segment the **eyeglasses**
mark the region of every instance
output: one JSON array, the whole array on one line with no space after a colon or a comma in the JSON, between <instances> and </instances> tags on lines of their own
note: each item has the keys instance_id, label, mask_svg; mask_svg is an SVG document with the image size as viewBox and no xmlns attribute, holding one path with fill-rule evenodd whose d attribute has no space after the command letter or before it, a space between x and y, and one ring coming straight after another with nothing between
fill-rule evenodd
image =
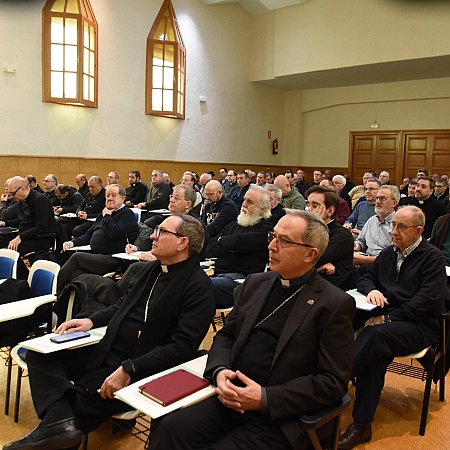
<instances>
[{"instance_id":1,"label":"eyeglasses","mask_svg":"<svg viewBox=\"0 0 450 450\"><path fill-rule=\"evenodd\" d=\"M383 203L383 202L387 200L387 197L385 196L376 196L375 199L378 200Z\"/></svg>"},{"instance_id":2,"label":"eyeglasses","mask_svg":"<svg viewBox=\"0 0 450 450\"><path fill-rule=\"evenodd\" d=\"M174 199L175 201L184 200L186 200L182 197L176 196L177 195L170 194L169 197L170 199Z\"/></svg>"},{"instance_id":3,"label":"eyeglasses","mask_svg":"<svg viewBox=\"0 0 450 450\"><path fill-rule=\"evenodd\" d=\"M174 235L180 237L186 237L182 235L175 232L170 231L165 229L158 226L156 226L154 230L155 236L158 240L161 234L162 233L166 233Z\"/></svg>"},{"instance_id":4,"label":"eyeglasses","mask_svg":"<svg viewBox=\"0 0 450 450\"><path fill-rule=\"evenodd\" d=\"M205 195L206 197L210 197L215 195L219 192L217 190L216 192L208 193L205 192Z\"/></svg>"},{"instance_id":5,"label":"eyeglasses","mask_svg":"<svg viewBox=\"0 0 450 450\"><path fill-rule=\"evenodd\" d=\"M18 191L19 190L24 186L21 186L14 191L15 192L10 193L10 196L12 197L16 196L15 195Z\"/></svg>"},{"instance_id":6,"label":"eyeglasses","mask_svg":"<svg viewBox=\"0 0 450 450\"><path fill-rule=\"evenodd\" d=\"M279 236L278 236L273 232L268 232L268 241L269 243L273 241L275 239L279 245L283 248L287 248L289 244L293 245L297 245L310 248L314 248L314 246L307 244L299 243L287 240L286 238Z\"/></svg>"},{"instance_id":7,"label":"eyeglasses","mask_svg":"<svg viewBox=\"0 0 450 450\"><path fill-rule=\"evenodd\" d=\"M398 228L399 231L402 232L406 231L409 228L416 228L420 225L414 226L415 225L410 226L400 223L398 223L394 221L392 221L392 229Z\"/></svg>"}]
</instances>

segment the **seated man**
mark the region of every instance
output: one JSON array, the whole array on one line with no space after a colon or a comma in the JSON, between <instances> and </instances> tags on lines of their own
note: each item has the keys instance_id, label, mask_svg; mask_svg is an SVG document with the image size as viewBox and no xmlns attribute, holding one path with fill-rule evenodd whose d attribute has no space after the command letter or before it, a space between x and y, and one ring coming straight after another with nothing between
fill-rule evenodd
<instances>
[{"instance_id":1,"label":"seated man","mask_svg":"<svg viewBox=\"0 0 450 450\"><path fill-rule=\"evenodd\" d=\"M55 190L58 183L57 177L53 174L49 174L44 178L43 183L45 191L44 194L50 201L53 207L59 206L60 202L60 201L56 195L56 194Z\"/></svg>"},{"instance_id":2,"label":"seated man","mask_svg":"<svg viewBox=\"0 0 450 450\"><path fill-rule=\"evenodd\" d=\"M445 260L447 266L450 266L450 214L446 214L438 218L433 228L431 236L429 242L434 245L441 250L444 256Z\"/></svg>"},{"instance_id":3,"label":"seated man","mask_svg":"<svg viewBox=\"0 0 450 450\"><path fill-rule=\"evenodd\" d=\"M235 280L244 278L249 274L263 271L268 261L267 238L267 233L273 229L271 222L267 220L270 216L270 205L268 193L260 186L251 186L245 195L241 210L236 222L228 224L217 237L210 240L206 253L207 257L217 258L212 279L214 288L214 295L217 307L227 307L233 305L233 291L238 284Z\"/></svg>"},{"instance_id":4,"label":"seated man","mask_svg":"<svg viewBox=\"0 0 450 450\"><path fill-rule=\"evenodd\" d=\"M279 219L285 215L285 207L281 203L282 193L281 189L273 184L265 183L264 188L269 195L270 201L271 215L268 220L271 222L273 227L278 223Z\"/></svg>"},{"instance_id":5,"label":"seated man","mask_svg":"<svg viewBox=\"0 0 450 450\"><path fill-rule=\"evenodd\" d=\"M129 185L126 189L126 197L125 204L129 207L133 207L138 204L144 202L147 192L147 187L141 182L140 177L140 172L137 170L133 170L129 172Z\"/></svg>"},{"instance_id":6,"label":"seated man","mask_svg":"<svg viewBox=\"0 0 450 450\"><path fill-rule=\"evenodd\" d=\"M337 222L337 218L340 200L341 200L335 192L324 186L319 185L309 188L306 193L308 200L307 199L308 210L322 219L327 225L329 232L329 242L327 247L319 259L316 264L317 272L326 280L343 290L345 290L347 280L353 268L353 238L351 233Z\"/></svg>"},{"instance_id":7,"label":"seated man","mask_svg":"<svg viewBox=\"0 0 450 450\"><path fill-rule=\"evenodd\" d=\"M8 191L10 196L18 202L18 210L19 234L14 237L10 234L0 235L0 248L7 248L18 251L22 255L39 250L47 250L53 244L54 237L40 237L38 236L55 232L55 222L53 208L48 198L44 195L36 191L31 189L26 179L15 175L10 181L8 185ZM28 271L20 258L18 264L18 278L26 279L28 275Z\"/></svg>"},{"instance_id":8,"label":"seated man","mask_svg":"<svg viewBox=\"0 0 450 450\"><path fill-rule=\"evenodd\" d=\"M443 309L444 301L450 299L445 271L444 257L438 249L422 238L425 222L424 214L418 207L406 206L395 213L392 225L392 238L393 244L382 251L366 271L357 284L357 289L367 296L367 302L378 306L373 312L355 342L355 360L351 376L356 377L356 389L353 410L353 422L339 440L339 450L349 450L360 443L370 441L372 434L372 424L383 387L385 374L388 366L395 357L416 352L438 341L440 332L439 317Z\"/></svg>"},{"instance_id":9,"label":"seated man","mask_svg":"<svg viewBox=\"0 0 450 450\"><path fill-rule=\"evenodd\" d=\"M353 358L353 334L351 323L355 310L355 303L349 296L317 275L314 266L328 244L328 229L321 219L311 213L297 210L287 210L287 215L281 218L270 237L270 272L250 275L244 284L233 310L228 317L224 327L216 336L209 354L204 376L215 384L218 395L164 417L152 435L149 449L154 450L172 449L274 450L307 448L309 441L306 431L299 426L299 416L312 413L341 399L347 390ZM326 429L320 440L328 438Z\"/></svg>"},{"instance_id":10,"label":"seated man","mask_svg":"<svg viewBox=\"0 0 450 450\"><path fill-rule=\"evenodd\" d=\"M74 253L61 269L58 276L58 287L67 281L71 281L79 275L85 273L90 273L102 275L106 273L120 269L125 261L112 257L111 254L123 252L127 243L133 243L137 236L139 229L133 212L124 205L125 190L121 185L113 184L106 187L106 206L88 231L82 236L74 239L63 244L63 250L68 250L75 246L91 245L91 253L82 252Z\"/></svg>"},{"instance_id":11,"label":"seated man","mask_svg":"<svg viewBox=\"0 0 450 450\"><path fill-rule=\"evenodd\" d=\"M159 231L151 235L154 242L153 251L158 260L147 265L140 273L136 281L124 297L106 310L100 311L85 319L74 319L61 325L57 333L73 332L108 325L106 335L98 345L46 354L27 352L27 359L31 392L35 409L42 422L32 432L15 442L6 445L4 449L14 450L35 448L46 449L65 449L79 445L83 433L91 431L112 415L129 409L128 405L114 398L114 392L136 381L194 358L211 322L214 312L211 282L200 267L197 255L202 246L204 231L200 222L188 216L179 215L165 219Z\"/></svg>"},{"instance_id":12,"label":"seated man","mask_svg":"<svg viewBox=\"0 0 450 450\"><path fill-rule=\"evenodd\" d=\"M14 198L12 198L8 190L8 186L11 179L7 179L4 186L5 192L0 196L1 201L0 212L0 226L5 226L18 228L20 222L18 216L19 212L18 203Z\"/></svg>"},{"instance_id":13,"label":"seated man","mask_svg":"<svg viewBox=\"0 0 450 450\"><path fill-rule=\"evenodd\" d=\"M373 263L381 251L392 244L391 236L394 213L400 199L400 195L397 187L392 185L383 185L379 190L376 197L375 212L375 216L370 217L364 226L354 245L355 252L362 252L365 254L355 253L354 258L354 264L360 266L359 275L363 275L363 271L367 269L367 265Z\"/></svg>"},{"instance_id":14,"label":"seated man","mask_svg":"<svg viewBox=\"0 0 450 450\"><path fill-rule=\"evenodd\" d=\"M349 216L350 214L350 209L348 204L343 198L339 196L339 192L335 190L335 185L331 179L325 179L321 181L319 185L327 187L335 192L339 197L339 206L338 211L337 222L342 225L343 225Z\"/></svg>"},{"instance_id":15,"label":"seated man","mask_svg":"<svg viewBox=\"0 0 450 450\"><path fill-rule=\"evenodd\" d=\"M280 202L285 208L305 210L306 202L302 195L292 187L288 179L284 175L280 175L275 178L274 185L280 188L282 192L282 197Z\"/></svg>"},{"instance_id":16,"label":"seated man","mask_svg":"<svg viewBox=\"0 0 450 450\"><path fill-rule=\"evenodd\" d=\"M55 188L55 193L60 202L60 205L54 208L55 213L62 214L71 213L75 213L78 207L82 204L83 200L82 196L74 187L69 185L60 184Z\"/></svg>"},{"instance_id":17,"label":"seated man","mask_svg":"<svg viewBox=\"0 0 450 450\"><path fill-rule=\"evenodd\" d=\"M88 187L88 192L83 201L76 211L77 218L62 218L68 236L73 236L77 237L81 236L91 228L92 222L87 220L97 218L105 206L105 190L103 187L102 180L96 176L92 176L88 181L87 185Z\"/></svg>"},{"instance_id":18,"label":"seated man","mask_svg":"<svg viewBox=\"0 0 450 450\"><path fill-rule=\"evenodd\" d=\"M230 200L234 202L239 210L240 210L244 200L244 197L248 190L250 186L250 182L249 177L247 172L242 171L237 174L237 184L232 190L229 195Z\"/></svg>"},{"instance_id":19,"label":"seated man","mask_svg":"<svg viewBox=\"0 0 450 450\"><path fill-rule=\"evenodd\" d=\"M348 228L355 234L359 234L369 218L375 215L375 198L381 185L380 180L373 178L366 182L364 187L366 200L358 203L351 214L345 222L344 227Z\"/></svg>"},{"instance_id":20,"label":"seated man","mask_svg":"<svg viewBox=\"0 0 450 450\"><path fill-rule=\"evenodd\" d=\"M214 237L218 235L226 225L235 221L239 212L235 203L223 195L222 185L216 180L211 180L206 184L205 191L205 196L208 201L205 205L202 219L206 226L206 230L210 237Z\"/></svg>"}]
</instances>

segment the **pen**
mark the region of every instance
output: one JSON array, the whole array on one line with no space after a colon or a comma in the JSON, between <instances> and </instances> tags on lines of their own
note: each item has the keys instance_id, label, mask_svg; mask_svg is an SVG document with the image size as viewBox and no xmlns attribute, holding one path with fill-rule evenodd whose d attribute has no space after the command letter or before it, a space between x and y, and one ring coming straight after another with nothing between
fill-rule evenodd
<instances>
[{"instance_id":1,"label":"pen","mask_svg":"<svg viewBox=\"0 0 450 450\"><path fill-rule=\"evenodd\" d=\"M126 236L127 244L130 244L127 234Z\"/></svg>"}]
</instances>

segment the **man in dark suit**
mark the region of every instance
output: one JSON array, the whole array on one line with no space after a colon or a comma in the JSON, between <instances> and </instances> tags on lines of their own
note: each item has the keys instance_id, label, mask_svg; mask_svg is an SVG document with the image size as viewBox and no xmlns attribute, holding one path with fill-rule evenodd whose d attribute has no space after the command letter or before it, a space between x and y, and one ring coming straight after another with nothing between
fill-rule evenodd
<instances>
[{"instance_id":1,"label":"man in dark suit","mask_svg":"<svg viewBox=\"0 0 450 450\"><path fill-rule=\"evenodd\" d=\"M164 417L150 440L151 450L198 448L266 450L307 448L309 441L306 431L299 427L299 416L316 411L339 400L346 392L353 360L353 334L351 323L355 310L355 303L349 296L317 275L314 265L327 246L328 230L323 220L310 212L287 210L286 216L282 217L269 237L270 264L271 272L250 275L244 284L238 299L223 328L216 336L210 352L204 376L217 385L217 395L197 404Z\"/></svg>"},{"instance_id":2,"label":"man in dark suit","mask_svg":"<svg viewBox=\"0 0 450 450\"><path fill-rule=\"evenodd\" d=\"M200 267L197 255L202 248L204 236L203 226L197 219L183 215L173 215L164 221L151 237L154 241L152 252L159 259L148 264L131 283L129 290L116 304L85 319L74 319L63 324L57 329L58 333L73 332L108 325L107 333L98 345L47 354L28 352L27 358L31 391L36 412L42 421L36 429L21 439L2 447L9 450L78 448L83 433L91 431L112 415L130 409L126 404L114 399L114 392L138 380L187 361L195 357L199 346L208 329L214 314L214 305L211 282Z\"/></svg>"}]
</instances>

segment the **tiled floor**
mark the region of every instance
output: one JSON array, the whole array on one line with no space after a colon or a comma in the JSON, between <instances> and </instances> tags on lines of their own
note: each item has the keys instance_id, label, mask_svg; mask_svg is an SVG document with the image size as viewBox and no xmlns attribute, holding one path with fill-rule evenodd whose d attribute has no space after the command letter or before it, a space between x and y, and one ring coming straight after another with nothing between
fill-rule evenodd
<instances>
[{"instance_id":1,"label":"tiled floor","mask_svg":"<svg viewBox=\"0 0 450 450\"><path fill-rule=\"evenodd\" d=\"M412 379L395 374L387 373L385 388L383 392L373 428L373 437L372 442L358 446L358 450L398 450L409 449L442 450L450 449L450 439L447 435L450 431L450 408L447 401L439 402L437 393L432 392L427 425L426 436L422 437L418 435L419 420L422 402L423 384L420 380ZM16 425L13 421L12 410L8 416L3 415L5 387L6 368L2 365L0 369L0 446L22 436L32 429L38 422L30 397L27 379L24 378L19 421ZM123 432L111 435L111 423L105 423L89 436L89 449L94 450L129 450L143 449L143 443L137 439ZM342 426L344 430L351 421L351 408L344 414ZM354 388L350 386L349 395L354 396ZM210 345L211 334L205 344L205 348ZM450 382L450 376L447 376L446 382ZM11 399L11 409L15 402ZM13 376L14 380L16 372L14 368ZM450 398L449 389L446 398Z\"/></svg>"}]
</instances>

